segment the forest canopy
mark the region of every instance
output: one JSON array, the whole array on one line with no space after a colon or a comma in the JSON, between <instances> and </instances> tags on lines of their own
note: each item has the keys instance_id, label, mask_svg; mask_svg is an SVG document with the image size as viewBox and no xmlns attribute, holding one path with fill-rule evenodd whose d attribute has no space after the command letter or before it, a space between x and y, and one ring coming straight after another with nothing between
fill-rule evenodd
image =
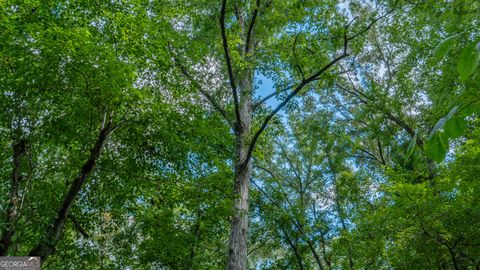
<instances>
[{"instance_id":1,"label":"forest canopy","mask_svg":"<svg viewBox=\"0 0 480 270\"><path fill-rule=\"evenodd\" d=\"M118 1L0 0L0 92L0 256L40 256L43 269L314 269L325 270L348 269L480 269L480 91L480 2L476 0L288 0L124 0Z\"/></svg>"}]
</instances>

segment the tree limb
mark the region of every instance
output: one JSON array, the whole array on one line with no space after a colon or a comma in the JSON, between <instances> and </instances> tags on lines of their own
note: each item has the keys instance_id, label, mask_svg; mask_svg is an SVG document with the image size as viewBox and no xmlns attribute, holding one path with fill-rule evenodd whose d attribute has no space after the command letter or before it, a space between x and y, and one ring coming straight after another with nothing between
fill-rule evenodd
<instances>
[{"instance_id":1,"label":"tree limb","mask_svg":"<svg viewBox=\"0 0 480 270\"><path fill-rule=\"evenodd\" d=\"M386 162L383 155L383 150L380 140L377 139L377 143L378 149L381 159L381 163L384 165L386 165Z\"/></svg>"},{"instance_id":2,"label":"tree limb","mask_svg":"<svg viewBox=\"0 0 480 270\"><path fill-rule=\"evenodd\" d=\"M250 158L255 147L257 141L260 136L266 128L269 122L281 109L287 105L289 101L299 93L305 86L314 81L319 79L319 77L331 67L344 58L348 56L348 42L352 40L361 35L370 29L375 23L384 18L393 12L398 1L398 0L394 3L394 8L389 11L383 15L378 17L371 22L366 28L359 32L351 36L348 36L348 29L355 19L352 20L345 26L343 40L343 50L342 54L332 60L318 71L307 78L302 80L288 96L268 115L266 117L260 127L256 132L253 137L249 145L248 151L245 160L241 166L246 166ZM224 23L225 10L226 0L223 0L221 21L222 27L222 35L224 38L224 48L229 49L225 45L226 38L225 34ZM225 50L227 55L229 50Z\"/></svg>"},{"instance_id":3,"label":"tree limb","mask_svg":"<svg viewBox=\"0 0 480 270\"><path fill-rule=\"evenodd\" d=\"M278 91L272 93L266 96L260 100L255 103L254 104L252 108L253 112L254 111L260 106L267 101L273 97L274 97L291 89L295 85L292 85Z\"/></svg>"},{"instance_id":4,"label":"tree limb","mask_svg":"<svg viewBox=\"0 0 480 270\"><path fill-rule=\"evenodd\" d=\"M245 51L246 54L251 52L252 48L251 43L252 45L253 39L254 27L258 13L260 5L260 0L256 0L256 6L253 12L249 26L246 38Z\"/></svg>"},{"instance_id":5,"label":"tree limb","mask_svg":"<svg viewBox=\"0 0 480 270\"><path fill-rule=\"evenodd\" d=\"M313 255L318 266L319 266L320 270L323 270L324 268L319 255L318 254L315 249L314 244L308 235L302 228L302 226L300 222L295 216L290 215L290 213L288 213L275 201L252 179L250 181L254 184L265 197L275 206L279 209L279 210L284 211L287 216L287 217L302 235Z\"/></svg>"},{"instance_id":6,"label":"tree limb","mask_svg":"<svg viewBox=\"0 0 480 270\"><path fill-rule=\"evenodd\" d=\"M51 224L44 238L29 254L31 256L40 256L43 260L54 253L56 245L60 238L63 231L66 220L71 208L72 207L77 196L86 180L93 170L96 164L108 136L119 126L113 125L111 116L103 129L101 129L94 145L90 152L89 158L84 163L78 175L73 181L67 193L64 197L53 224Z\"/></svg>"},{"instance_id":7,"label":"tree limb","mask_svg":"<svg viewBox=\"0 0 480 270\"><path fill-rule=\"evenodd\" d=\"M227 66L228 75L234 101L236 120L235 131L238 132L237 128L241 128L241 122L239 108L239 100L234 76L232 67L227 38L226 33L225 25L226 5L226 0L223 0L222 3L220 19L220 23L222 40L225 58Z\"/></svg>"},{"instance_id":8,"label":"tree limb","mask_svg":"<svg viewBox=\"0 0 480 270\"><path fill-rule=\"evenodd\" d=\"M307 85L311 82L315 80L332 66L339 61L349 55L345 53L343 53L331 61L317 72L312 75L306 79L301 81L299 85L288 95L286 99L279 104L264 120L262 124L253 137L250 143L248 151L246 156L245 161L249 160L255 147L257 141L260 136L266 128L269 122L281 109L287 105L290 100L294 97ZM246 162L241 166L245 166Z\"/></svg>"},{"instance_id":9,"label":"tree limb","mask_svg":"<svg viewBox=\"0 0 480 270\"><path fill-rule=\"evenodd\" d=\"M71 220L75 227L80 233L83 237L88 238L89 238L89 236L86 232L81 226L77 219L72 214L68 214L67 217Z\"/></svg>"},{"instance_id":10,"label":"tree limb","mask_svg":"<svg viewBox=\"0 0 480 270\"><path fill-rule=\"evenodd\" d=\"M349 37L348 36L348 40L351 40L363 34L369 30L375 23L382 19L386 17L395 11L395 8L398 2L398 0L394 3L392 10L391 8L388 12L387 12L371 21L365 28L360 31Z\"/></svg>"},{"instance_id":11,"label":"tree limb","mask_svg":"<svg viewBox=\"0 0 480 270\"><path fill-rule=\"evenodd\" d=\"M199 92L206 98L209 102L222 116L227 122L231 128L235 128L233 124L229 118L227 113L223 108L204 88L190 75L185 67L176 61L182 73Z\"/></svg>"}]
</instances>

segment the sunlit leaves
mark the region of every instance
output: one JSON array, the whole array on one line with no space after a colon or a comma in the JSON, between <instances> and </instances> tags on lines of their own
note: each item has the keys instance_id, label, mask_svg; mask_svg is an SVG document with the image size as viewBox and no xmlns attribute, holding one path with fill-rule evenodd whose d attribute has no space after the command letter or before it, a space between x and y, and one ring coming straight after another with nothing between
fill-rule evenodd
<instances>
[{"instance_id":1,"label":"sunlit leaves","mask_svg":"<svg viewBox=\"0 0 480 270\"><path fill-rule=\"evenodd\" d=\"M477 68L479 60L479 56L480 54L478 50L477 52L476 46L475 44L471 44L462 49L460 57L458 61L457 68L461 80L464 81L468 80L469 78Z\"/></svg>"},{"instance_id":2,"label":"sunlit leaves","mask_svg":"<svg viewBox=\"0 0 480 270\"><path fill-rule=\"evenodd\" d=\"M447 38L438 45L435 49L434 53L434 57L438 59L436 60L440 60L448 53L455 43L457 36L455 35Z\"/></svg>"},{"instance_id":3,"label":"sunlit leaves","mask_svg":"<svg viewBox=\"0 0 480 270\"><path fill-rule=\"evenodd\" d=\"M429 139L429 140L426 146L426 151L427 155L437 162L441 162L444 158L447 152L448 146L448 138L447 140L443 133L437 132Z\"/></svg>"},{"instance_id":4,"label":"sunlit leaves","mask_svg":"<svg viewBox=\"0 0 480 270\"><path fill-rule=\"evenodd\" d=\"M417 134L416 132L412 138L411 138L407 148L405 159L406 162L410 157L414 151L415 147L417 143Z\"/></svg>"},{"instance_id":5,"label":"sunlit leaves","mask_svg":"<svg viewBox=\"0 0 480 270\"><path fill-rule=\"evenodd\" d=\"M467 123L465 119L460 117L456 117L448 120L444 127L444 130L446 137L454 139L462 135L463 135L466 130L467 126Z\"/></svg>"},{"instance_id":6,"label":"sunlit leaves","mask_svg":"<svg viewBox=\"0 0 480 270\"><path fill-rule=\"evenodd\" d=\"M449 148L449 139L454 139L464 134L467 127L466 120L463 118L456 115L460 106L456 105L446 116L441 118L435 125L431 131L427 139L426 152L431 158L437 162L441 162L444 158Z\"/></svg>"}]
</instances>

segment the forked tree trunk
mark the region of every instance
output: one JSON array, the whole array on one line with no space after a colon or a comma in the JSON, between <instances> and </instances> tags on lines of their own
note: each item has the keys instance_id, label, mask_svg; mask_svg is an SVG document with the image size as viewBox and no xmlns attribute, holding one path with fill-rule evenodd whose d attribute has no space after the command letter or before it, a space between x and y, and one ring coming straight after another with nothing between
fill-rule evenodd
<instances>
[{"instance_id":1,"label":"forked tree trunk","mask_svg":"<svg viewBox=\"0 0 480 270\"><path fill-rule=\"evenodd\" d=\"M40 256L43 262L46 258L54 253L56 245L60 238L70 210L85 181L92 171L100 155L102 149L108 136L114 128L110 120L107 125L101 129L94 146L91 150L89 158L83 165L78 176L74 180L71 185L68 192L64 198L61 206L57 213L57 216L53 224L48 229L45 237L41 241L38 246L31 251L29 255L32 256Z\"/></svg>"}]
</instances>

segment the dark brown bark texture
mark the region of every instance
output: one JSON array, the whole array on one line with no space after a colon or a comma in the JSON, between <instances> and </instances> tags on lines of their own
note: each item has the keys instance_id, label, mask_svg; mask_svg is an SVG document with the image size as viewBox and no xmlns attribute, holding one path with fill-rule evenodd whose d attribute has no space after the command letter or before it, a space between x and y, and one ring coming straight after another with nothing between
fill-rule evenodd
<instances>
[{"instance_id":1,"label":"dark brown bark texture","mask_svg":"<svg viewBox=\"0 0 480 270\"><path fill-rule=\"evenodd\" d=\"M46 258L54 253L56 244L60 239L63 229L71 208L76 198L87 178L93 170L108 136L115 128L110 121L106 126L101 129L94 146L91 150L89 157L82 167L78 176L75 178L70 187L62 202L60 209L58 210L56 219L47 231L45 236L41 241L29 254L31 256L40 256L43 262Z\"/></svg>"},{"instance_id":2,"label":"dark brown bark texture","mask_svg":"<svg viewBox=\"0 0 480 270\"><path fill-rule=\"evenodd\" d=\"M22 139L13 145L13 169L11 179L11 183L9 201L7 205L5 221L5 226L2 233L2 238L0 244L0 256L4 256L7 254L9 247L11 243L11 239L15 231L14 224L18 216L18 194L20 182L22 178L21 171L22 159L25 154L26 150L26 140Z\"/></svg>"},{"instance_id":3,"label":"dark brown bark texture","mask_svg":"<svg viewBox=\"0 0 480 270\"><path fill-rule=\"evenodd\" d=\"M251 128L252 112L252 98L253 76L253 71L249 70L243 73L239 84L240 90L240 94L239 115L240 123L237 123L237 130L235 142L235 169L234 194L237 196L234 201L234 215L231 221L231 231L229 245L228 269L232 270L243 269L247 269L247 256L248 226L249 200L249 185L252 168L251 165L251 160L248 155L249 141L249 136Z\"/></svg>"}]
</instances>

